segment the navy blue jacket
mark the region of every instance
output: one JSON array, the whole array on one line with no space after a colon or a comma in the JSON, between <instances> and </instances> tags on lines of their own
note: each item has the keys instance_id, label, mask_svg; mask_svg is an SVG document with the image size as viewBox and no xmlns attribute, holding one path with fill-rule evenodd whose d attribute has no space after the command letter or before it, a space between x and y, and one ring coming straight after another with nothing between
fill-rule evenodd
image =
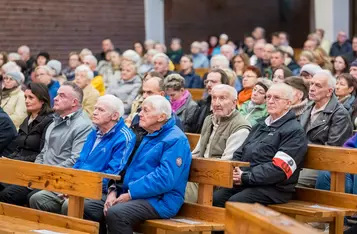
<instances>
[{"instance_id":1,"label":"navy blue jacket","mask_svg":"<svg viewBox=\"0 0 357 234\"><path fill-rule=\"evenodd\" d=\"M7 113L3 111L3 110L0 106L0 157L2 156L6 156L14 152L15 149L14 144L10 144L16 136L17 134L16 128Z\"/></svg>"},{"instance_id":2,"label":"navy blue jacket","mask_svg":"<svg viewBox=\"0 0 357 234\"><path fill-rule=\"evenodd\" d=\"M203 82L199 75L195 74L195 71L192 69L190 73L186 74L186 75L181 72L180 74L185 80L185 88L202 88L204 87Z\"/></svg>"}]
</instances>

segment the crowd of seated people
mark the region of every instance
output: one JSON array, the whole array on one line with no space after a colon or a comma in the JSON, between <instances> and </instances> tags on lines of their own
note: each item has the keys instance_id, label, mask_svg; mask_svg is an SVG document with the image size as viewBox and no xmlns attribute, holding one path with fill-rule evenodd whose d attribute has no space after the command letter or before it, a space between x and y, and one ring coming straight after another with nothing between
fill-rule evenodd
<instances>
[{"instance_id":1,"label":"crowd of seated people","mask_svg":"<svg viewBox=\"0 0 357 234\"><path fill-rule=\"evenodd\" d=\"M324 37L324 32L321 28L308 35L302 51L294 57L295 50L289 45L289 35L285 32L275 32L268 39L263 28L257 27L238 45L226 34L209 37L208 41L194 41L185 49L180 38L172 38L168 50L164 44L150 40L143 42L135 41L131 49L122 52L108 37L102 41L102 52L96 55L87 48L69 54L68 66L62 70L62 63L45 51L32 56L29 46L19 46L17 53L0 52L0 156L15 160L48 165L121 175L122 181L103 179L102 200L85 200L84 218L100 222L100 233L132 233L134 224L147 219L170 218L176 215L184 201L197 202L198 184L187 182L192 157L213 158L219 160L235 160L249 162L249 168L234 168L234 188L214 188L213 206L224 207L226 201L268 204L286 203L292 198L295 186L329 190L331 175L326 171L303 169L303 163L308 144L357 148L357 142L353 132L357 127L357 36L349 40L344 32L339 32L337 39L332 45ZM9 184L0 183L0 201L55 213L67 215L68 199L66 195ZM348 174L346 178L346 192L357 194L357 176ZM186 133L200 134L198 143L191 152ZM192 89L202 89L202 97L196 97ZM198 73L202 68L206 69L204 74Z\"/></svg>"}]
</instances>

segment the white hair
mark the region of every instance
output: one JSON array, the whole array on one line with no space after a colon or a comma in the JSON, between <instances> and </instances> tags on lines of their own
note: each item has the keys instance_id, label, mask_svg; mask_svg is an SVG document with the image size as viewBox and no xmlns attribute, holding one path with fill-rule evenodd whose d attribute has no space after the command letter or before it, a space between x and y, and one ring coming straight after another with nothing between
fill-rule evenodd
<instances>
[{"instance_id":1,"label":"white hair","mask_svg":"<svg viewBox=\"0 0 357 234\"><path fill-rule=\"evenodd\" d=\"M274 90L274 89L279 91L279 92L283 94L284 98L286 98L291 101L293 101L293 99L294 89L290 86L284 83L275 83L271 85L268 91L270 90Z\"/></svg>"},{"instance_id":2,"label":"white hair","mask_svg":"<svg viewBox=\"0 0 357 234\"><path fill-rule=\"evenodd\" d=\"M149 44L154 45L155 43L155 41L151 39L149 39L144 42L145 45Z\"/></svg>"},{"instance_id":3,"label":"white hair","mask_svg":"<svg viewBox=\"0 0 357 234\"><path fill-rule=\"evenodd\" d=\"M219 63L223 66L220 66L221 69L228 68L229 68L229 61L224 55L218 54L220 55L216 55L212 57L210 61L211 67L212 68L218 63Z\"/></svg>"},{"instance_id":4,"label":"white hair","mask_svg":"<svg viewBox=\"0 0 357 234\"><path fill-rule=\"evenodd\" d=\"M265 43L264 49L268 48L272 50L272 51L276 50L274 46L275 45L269 44L271 43L267 43L266 45Z\"/></svg>"},{"instance_id":5,"label":"white hair","mask_svg":"<svg viewBox=\"0 0 357 234\"><path fill-rule=\"evenodd\" d=\"M234 48L231 46L227 44L226 44L222 46L221 45L220 51L224 50L225 49L229 50L230 51L232 52L230 53L234 53Z\"/></svg>"},{"instance_id":6,"label":"white hair","mask_svg":"<svg viewBox=\"0 0 357 234\"><path fill-rule=\"evenodd\" d=\"M237 96L238 97L236 89L229 85L223 84L219 84L215 86L214 86L212 90L212 93L217 90L223 90L225 91L231 96L232 100L237 100Z\"/></svg>"},{"instance_id":7,"label":"white hair","mask_svg":"<svg viewBox=\"0 0 357 234\"><path fill-rule=\"evenodd\" d=\"M82 49L79 55L80 56L93 55L92 51L87 48L83 48L85 49Z\"/></svg>"},{"instance_id":8,"label":"white hair","mask_svg":"<svg viewBox=\"0 0 357 234\"><path fill-rule=\"evenodd\" d=\"M21 68L14 62L12 61L10 61L6 63L0 68L4 71L5 74L9 72L21 72Z\"/></svg>"},{"instance_id":9,"label":"white hair","mask_svg":"<svg viewBox=\"0 0 357 234\"><path fill-rule=\"evenodd\" d=\"M130 49L128 50L127 50L122 54L123 58L124 58L131 61L135 63L136 67L139 67L141 64L141 59L140 55L135 51Z\"/></svg>"},{"instance_id":10,"label":"white hair","mask_svg":"<svg viewBox=\"0 0 357 234\"><path fill-rule=\"evenodd\" d=\"M45 65L41 65L41 66L36 67L35 72L40 69L43 69L48 75L53 76L53 71L49 66Z\"/></svg>"},{"instance_id":11,"label":"white hair","mask_svg":"<svg viewBox=\"0 0 357 234\"><path fill-rule=\"evenodd\" d=\"M24 51L22 52L24 53L30 54L30 49L27 45L23 45L19 47L18 50L18 51L20 50Z\"/></svg>"},{"instance_id":12,"label":"white hair","mask_svg":"<svg viewBox=\"0 0 357 234\"><path fill-rule=\"evenodd\" d=\"M334 90L335 90L336 86L336 82L337 82L335 77L333 76L329 70L324 69L324 70L317 71L314 76L315 77L317 75L321 75L325 76L328 80L328 86Z\"/></svg>"},{"instance_id":13,"label":"white hair","mask_svg":"<svg viewBox=\"0 0 357 234\"><path fill-rule=\"evenodd\" d=\"M21 60L21 56L17 53L16 52L12 52L8 54L8 60L10 61Z\"/></svg>"},{"instance_id":14,"label":"white hair","mask_svg":"<svg viewBox=\"0 0 357 234\"><path fill-rule=\"evenodd\" d=\"M191 45L191 47L193 47L201 49L201 47L202 47L200 42L196 41L194 41Z\"/></svg>"},{"instance_id":15,"label":"white hair","mask_svg":"<svg viewBox=\"0 0 357 234\"><path fill-rule=\"evenodd\" d=\"M172 110L170 102L164 97L159 95L153 95L148 97L143 101L142 105L143 104L149 104L155 109L158 114L165 114L167 119L170 119L171 117Z\"/></svg>"},{"instance_id":16,"label":"white hair","mask_svg":"<svg viewBox=\"0 0 357 234\"><path fill-rule=\"evenodd\" d=\"M87 55L83 58L85 59L83 60L88 59L90 63L94 65L94 63L96 67L98 63L98 61L95 56L88 54L90 55Z\"/></svg>"},{"instance_id":17,"label":"white hair","mask_svg":"<svg viewBox=\"0 0 357 234\"><path fill-rule=\"evenodd\" d=\"M154 62L156 62L154 61L160 57L164 58L168 65L170 61L170 60L168 56L166 54L162 53L159 53L155 54L152 60Z\"/></svg>"},{"instance_id":18,"label":"white hair","mask_svg":"<svg viewBox=\"0 0 357 234\"><path fill-rule=\"evenodd\" d=\"M148 55L152 55L153 56L157 54L158 53L159 53L157 50L153 49L149 49L147 52Z\"/></svg>"},{"instance_id":19,"label":"white hair","mask_svg":"<svg viewBox=\"0 0 357 234\"><path fill-rule=\"evenodd\" d=\"M120 99L113 95L109 94L105 94L105 95L99 97L96 103L103 102L110 108L110 110L112 113L117 112L119 113L119 118L123 116L124 114L124 105L122 101Z\"/></svg>"},{"instance_id":20,"label":"white hair","mask_svg":"<svg viewBox=\"0 0 357 234\"><path fill-rule=\"evenodd\" d=\"M91 71L90 67L84 64L83 64L79 66L75 69L75 73L84 72L86 72L87 79L93 80L92 79L94 78L94 74L92 70Z\"/></svg>"}]
</instances>

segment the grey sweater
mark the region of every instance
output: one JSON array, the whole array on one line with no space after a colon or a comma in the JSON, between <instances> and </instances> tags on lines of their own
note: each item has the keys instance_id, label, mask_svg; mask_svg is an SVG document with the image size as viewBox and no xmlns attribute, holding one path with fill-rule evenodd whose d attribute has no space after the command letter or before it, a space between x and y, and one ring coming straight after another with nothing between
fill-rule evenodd
<instances>
[{"instance_id":1,"label":"grey sweater","mask_svg":"<svg viewBox=\"0 0 357 234\"><path fill-rule=\"evenodd\" d=\"M88 134L90 133L92 125L90 120L86 113L79 109L79 110L70 115L70 116L63 119L57 115L54 117L54 121L49 126L46 132L45 139L45 143L43 148L40 154L36 158L35 163L51 165L72 168L78 158Z\"/></svg>"}]
</instances>

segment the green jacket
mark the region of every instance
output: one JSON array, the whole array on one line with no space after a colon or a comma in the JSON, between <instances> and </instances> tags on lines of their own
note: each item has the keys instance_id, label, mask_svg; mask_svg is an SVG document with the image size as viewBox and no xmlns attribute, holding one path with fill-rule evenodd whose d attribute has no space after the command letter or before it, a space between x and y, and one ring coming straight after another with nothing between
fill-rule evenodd
<instances>
[{"instance_id":1,"label":"green jacket","mask_svg":"<svg viewBox=\"0 0 357 234\"><path fill-rule=\"evenodd\" d=\"M248 100L242 104L239 110L241 114L245 117L245 119L249 121L253 127L256 124L258 119L268 116L268 115L265 103L260 105L256 105L252 108L249 109L249 105L251 102L251 100Z\"/></svg>"}]
</instances>

